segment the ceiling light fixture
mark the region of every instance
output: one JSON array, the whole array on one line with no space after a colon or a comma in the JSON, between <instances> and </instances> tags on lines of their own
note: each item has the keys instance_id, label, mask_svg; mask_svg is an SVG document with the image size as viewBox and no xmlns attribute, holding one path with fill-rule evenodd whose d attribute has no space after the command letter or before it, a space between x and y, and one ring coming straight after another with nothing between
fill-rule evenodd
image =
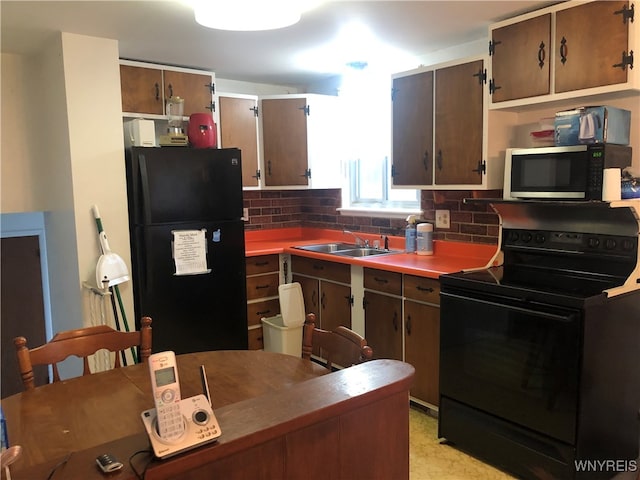
<instances>
[{"instance_id":1,"label":"ceiling light fixture","mask_svg":"<svg viewBox=\"0 0 640 480\"><path fill-rule=\"evenodd\" d=\"M193 7L196 22L208 28L237 31L258 31L280 29L297 23L301 18L301 14L310 8L310 2L299 0L226 0L222 1L202 0L193 0Z\"/></svg>"}]
</instances>

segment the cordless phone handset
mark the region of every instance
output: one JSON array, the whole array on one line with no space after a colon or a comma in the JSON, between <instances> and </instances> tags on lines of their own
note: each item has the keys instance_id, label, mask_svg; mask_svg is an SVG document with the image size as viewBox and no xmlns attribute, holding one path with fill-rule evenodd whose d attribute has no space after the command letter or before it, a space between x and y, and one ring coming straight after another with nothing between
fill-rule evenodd
<instances>
[{"instance_id":1,"label":"cordless phone handset","mask_svg":"<svg viewBox=\"0 0 640 480\"><path fill-rule=\"evenodd\" d=\"M166 351L153 354L149 357L149 366L153 395L156 409L157 421L157 430L160 437L168 441L174 441L182 437L185 431L185 424L181 410L181 395L175 354L171 351Z\"/></svg>"}]
</instances>

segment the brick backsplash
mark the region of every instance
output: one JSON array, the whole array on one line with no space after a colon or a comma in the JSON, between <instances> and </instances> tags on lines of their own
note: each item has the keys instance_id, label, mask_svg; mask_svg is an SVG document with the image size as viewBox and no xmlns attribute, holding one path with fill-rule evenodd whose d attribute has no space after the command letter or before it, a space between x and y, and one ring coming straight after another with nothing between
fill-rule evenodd
<instances>
[{"instance_id":1,"label":"brick backsplash","mask_svg":"<svg viewBox=\"0 0 640 480\"><path fill-rule=\"evenodd\" d=\"M325 189L323 190L248 190L243 192L244 207L249 209L249 222L245 225L246 229L284 228L301 226L336 229L346 229L384 235L403 236L405 225L405 219L378 217L365 217L340 214L335 210L341 206L341 191L337 189ZM424 220L435 222L435 209L445 209L450 211L450 229L434 229L434 239L468 242L496 244L498 236L498 216L488 204L465 204L462 199L474 197L499 198L503 195L501 191L482 192L464 191L421 191L421 206L424 213Z\"/></svg>"}]
</instances>

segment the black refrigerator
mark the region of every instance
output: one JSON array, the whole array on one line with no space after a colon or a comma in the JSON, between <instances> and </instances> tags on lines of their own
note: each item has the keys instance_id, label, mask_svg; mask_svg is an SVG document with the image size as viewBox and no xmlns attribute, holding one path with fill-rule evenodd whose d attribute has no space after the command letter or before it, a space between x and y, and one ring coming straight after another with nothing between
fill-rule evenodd
<instances>
[{"instance_id":1,"label":"black refrigerator","mask_svg":"<svg viewBox=\"0 0 640 480\"><path fill-rule=\"evenodd\" d=\"M247 349L245 253L241 169L241 152L237 149L194 149L186 147L134 147L126 151L126 170L132 261L132 277L136 325L138 329L141 316L150 316L153 321L153 352L172 350L177 354L202 351L232 349Z\"/></svg>"}]
</instances>

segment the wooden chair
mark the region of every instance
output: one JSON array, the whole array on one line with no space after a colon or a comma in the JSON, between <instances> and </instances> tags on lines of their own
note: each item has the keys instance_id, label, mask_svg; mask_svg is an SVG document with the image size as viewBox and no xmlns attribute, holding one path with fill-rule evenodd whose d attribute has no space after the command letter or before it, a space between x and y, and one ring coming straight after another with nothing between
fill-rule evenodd
<instances>
[{"instance_id":1,"label":"wooden chair","mask_svg":"<svg viewBox=\"0 0 640 480\"><path fill-rule=\"evenodd\" d=\"M315 314L311 313L306 315L306 319L303 330L302 358L311 360L311 355L313 350L319 347L320 351L320 355L326 362L325 366L330 370L334 364L343 367L349 367L356 364L362 363L371 359L373 355L373 350L367 343L365 339L355 332L343 326L339 326L334 330L330 331L316 328L315 323Z\"/></svg>"},{"instance_id":2,"label":"wooden chair","mask_svg":"<svg viewBox=\"0 0 640 480\"><path fill-rule=\"evenodd\" d=\"M54 382L60 381L57 363L73 355L83 358L83 375L91 374L87 357L100 350L105 349L115 353L115 368L121 367L119 352L134 347L140 347L139 355L142 362L146 362L151 353L152 341L151 317L143 317L141 321L140 331L126 332L117 331L106 325L95 326L61 332L56 334L49 342L41 346L31 349L27 348L27 341L25 337L18 337L14 338L20 372L25 390L35 388L33 365L52 365Z\"/></svg>"}]
</instances>

